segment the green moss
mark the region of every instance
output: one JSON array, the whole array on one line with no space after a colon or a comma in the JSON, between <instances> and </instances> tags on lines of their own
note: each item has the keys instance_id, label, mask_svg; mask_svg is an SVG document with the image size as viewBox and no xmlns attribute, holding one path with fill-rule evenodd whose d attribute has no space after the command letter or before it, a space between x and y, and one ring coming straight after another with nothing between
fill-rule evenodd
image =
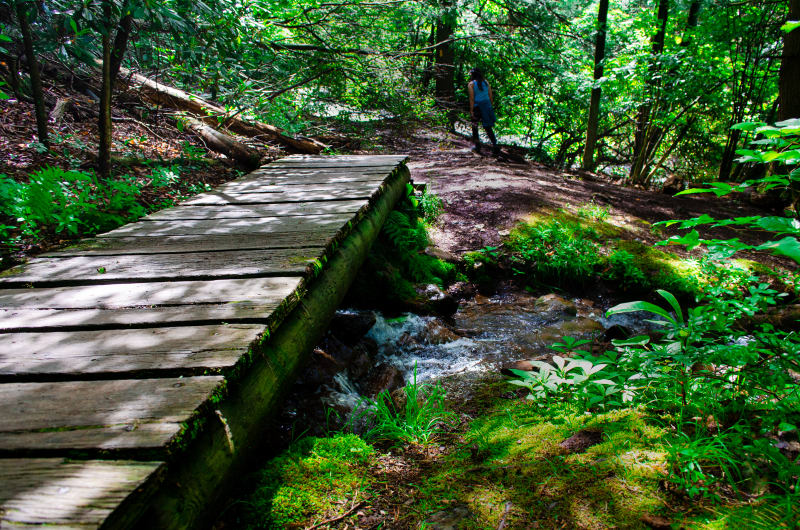
<instances>
[{"instance_id":1,"label":"green moss","mask_svg":"<svg viewBox=\"0 0 800 530\"><path fill-rule=\"evenodd\" d=\"M282 528L304 522L313 515L317 516L334 517L348 509L341 501L363 496L364 491L370 488L369 467L374 457L374 450L356 435L338 435L330 438L305 438L296 442L283 453L272 460L260 471L257 488L246 502L247 508L245 514L248 528Z\"/></svg>"},{"instance_id":2,"label":"green moss","mask_svg":"<svg viewBox=\"0 0 800 530\"><path fill-rule=\"evenodd\" d=\"M473 521L463 527L497 527L510 501L512 507L505 516L508 527L526 528L537 522L543 528L562 527L602 528L607 527L640 527L643 513L652 513L663 506L663 493L658 489L666 458L658 440L665 432L649 424L638 410L613 411L605 414L583 415L564 403L546 409L537 403L517 401L510 404L503 400L494 410L472 421L464 448L448 456L421 485L419 507L424 517L455 503L469 506ZM583 453L567 455L559 443L583 428L601 428L604 440Z\"/></svg>"}]
</instances>

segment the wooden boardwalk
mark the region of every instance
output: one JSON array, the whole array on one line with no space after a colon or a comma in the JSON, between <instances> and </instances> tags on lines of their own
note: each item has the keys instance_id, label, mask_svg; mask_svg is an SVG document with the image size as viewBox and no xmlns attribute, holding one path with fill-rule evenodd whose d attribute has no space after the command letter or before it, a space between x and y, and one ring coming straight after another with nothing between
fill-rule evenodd
<instances>
[{"instance_id":1,"label":"wooden boardwalk","mask_svg":"<svg viewBox=\"0 0 800 530\"><path fill-rule=\"evenodd\" d=\"M297 349L307 349L336 306L328 300L350 282L325 276L352 276L352 263L337 255L351 251L361 256L385 218L374 212L390 209L404 191L409 177L401 156L292 156L264 166L251 174L173 207L63 250L51 252L0 275L0 528L48 525L60 528L196 526L228 479L216 478L239 464L238 453L263 439L264 416L277 401L275 388L297 371ZM197 465L207 476L190 477L197 473Z\"/></svg>"}]
</instances>

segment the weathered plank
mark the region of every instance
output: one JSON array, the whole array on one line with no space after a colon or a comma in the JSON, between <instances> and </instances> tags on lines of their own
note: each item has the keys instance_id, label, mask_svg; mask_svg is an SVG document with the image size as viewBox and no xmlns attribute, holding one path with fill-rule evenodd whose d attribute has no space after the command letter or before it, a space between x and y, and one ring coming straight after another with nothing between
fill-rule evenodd
<instances>
[{"instance_id":1,"label":"weathered plank","mask_svg":"<svg viewBox=\"0 0 800 530\"><path fill-rule=\"evenodd\" d=\"M321 173L325 171L332 171L328 169L320 169L316 174L308 170L302 175L288 176L295 172L288 170L261 175L256 179L234 180L215 189L219 191L243 191L258 190L265 186L273 187L283 187L295 189L299 186L308 188L313 187L320 190L320 186L346 186L368 184L378 185L386 179L386 171L375 173L360 173L342 172L336 170L332 173Z\"/></svg>"},{"instance_id":2,"label":"weathered plank","mask_svg":"<svg viewBox=\"0 0 800 530\"><path fill-rule=\"evenodd\" d=\"M262 204L273 203L346 200L368 199L375 195L377 187L367 188L361 190L335 189L312 191L297 191L292 188L286 187L283 192L273 193L260 193L255 191L242 193L210 192L198 195L181 204L186 205L236 204L260 203Z\"/></svg>"},{"instance_id":3,"label":"weathered plank","mask_svg":"<svg viewBox=\"0 0 800 530\"><path fill-rule=\"evenodd\" d=\"M168 325L203 325L223 322L234 323L263 323L270 326L280 315L276 315L276 310L285 306L270 304L227 303L226 304L174 306L147 308L111 309L18 309L12 310L0 309L0 332L45 331L49 330L62 331L68 330L113 329L128 327L154 327Z\"/></svg>"},{"instance_id":4,"label":"weathered plank","mask_svg":"<svg viewBox=\"0 0 800 530\"><path fill-rule=\"evenodd\" d=\"M217 372L233 367L248 351L250 346L266 329L263 325L229 325L223 325L93 331L0 334L0 378L4 381L23 378L30 380L32 376L41 376L80 379L101 374L118 378L126 378L133 374L162 371L158 377L165 377L164 370L174 375L200 375L206 370Z\"/></svg>"},{"instance_id":5,"label":"weathered plank","mask_svg":"<svg viewBox=\"0 0 800 530\"><path fill-rule=\"evenodd\" d=\"M29 527L66 528L94 528L100 526L121 503L143 503L149 498L158 482L163 462L107 461L71 461L59 458L42 458L38 459L0 459L0 528L25 528Z\"/></svg>"},{"instance_id":6,"label":"weathered plank","mask_svg":"<svg viewBox=\"0 0 800 530\"><path fill-rule=\"evenodd\" d=\"M185 206L161 210L141 219L147 221L184 220L189 219L263 218L281 216L303 216L325 214L353 214L359 211L364 205L364 201L329 201L325 202L307 202L276 204L231 205L211 206Z\"/></svg>"},{"instance_id":7,"label":"weathered plank","mask_svg":"<svg viewBox=\"0 0 800 530\"><path fill-rule=\"evenodd\" d=\"M0 287L24 287L28 285L42 287L84 283L113 283L123 281L159 281L205 279L242 278L264 276L298 276L306 274L306 266L324 253L322 248L311 249L283 249L244 251L199 252L195 253L100 256L79 256L60 258L39 258L11 269L0 280Z\"/></svg>"},{"instance_id":8,"label":"weathered plank","mask_svg":"<svg viewBox=\"0 0 800 530\"><path fill-rule=\"evenodd\" d=\"M222 185L221 188L225 189L251 183L261 182L271 185L283 185L288 186L325 183L330 184L361 182L381 182L386 179L388 172L380 168L367 168L363 170L354 171L348 168L328 168L296 169L284 168L263 170L240 179L234 180Z\"/></svg>"},{"instance_id":9,"label":"weathered plank","mask_svg":"<svg viewBox=\"0 0 800 530\"><path fill-rule=\"evenodd\" d=\"M114 309L170 305L221 304L231 302L241 304L274 305L275 307L303 286L303 280L297 276L269 278L226 279L222 280L158 282L94 285L33 289L28 288L14 289L0 289L0 306L4 309L88 309L93 308Z\"/></svg>"},{"instance_id":10,"label":"weathered plank","mask_svg":"<svg viewBox=\"0 0 800 530\"><path fill-rule=\"evenodd\" d=\"M197 408L207 401L223 380L221 376L179 378L39 383L12 383L0 384L0 409L4 412L0 417L0 452L10 453L20 451L30 455L46 455L58 450L99 450L108 451L134 449L158 453L164 452L166 445L181 431L181 424L189 419Z\"/></svg>"},{"instance_id":11,"label":"weathered plank","mask_svg":"<svg viewBox=\"0 0 800 530\"><path fill-rule=\"evenodd\" d=\"M252 191L271 194L275 193L294 192L315 192L331 190L344 190L361 193L367 191L375 191L380 184L385 179L378 179L367 181L356 181L332 183L331 182L309 183L297 183L290 185L280 182L273 184L269 184L265 181L261 181L261 186L255 188L252 186L245 186L246 183L233 183L229 185L219 187L214 191L236 193Z\"/></svg>"},{"instance_id":12,"label":"weathered plank","mask_svg":"<svg viewBox=\"0 0 800 530\"><path fill-rule=\"evenodd\" d=\"M352 214L324 214L318 215L271 217L259 217L212 219L199 219L150 221L131 223L103 235L103 237L114 237L138 235L147 236L190 235L266 234L273 232L312 231L333 235L352 218Z\"/></svg>"},{"instance_id":13,"label":"weathered plank","mask_svg":"<svg viewBox=\"0 0 800 530\"><path fill-rule=\"evenodd\" d=\"M63 257L73 255L161 254L172 254L192 252L235 250L237 251L316 247L324 247L333 239L333 235L318 231L293 231L291 232L271 232L267 237L260 233L219 235L161 236L134 236L116 237L112 234L105 234L93 239L88 239L62 249L43 253L41 257Z\"/></svg>"}]
</instances>

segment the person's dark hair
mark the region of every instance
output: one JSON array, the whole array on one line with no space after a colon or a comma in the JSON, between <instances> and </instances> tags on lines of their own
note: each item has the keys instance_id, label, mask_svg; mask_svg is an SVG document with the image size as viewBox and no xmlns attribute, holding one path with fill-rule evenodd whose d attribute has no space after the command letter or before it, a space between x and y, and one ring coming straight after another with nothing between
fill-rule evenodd
<instances>
[{"instance_id":1,"label":"person's dark hair","mask_svg":"<svg viewBox=\"0 0 800 530\"><path fill-rule=\"evenodd\" d=\"M470 75L470 80L476 81L479 89L483 89L483 82L485 82L485 78L484 78L483 74L479 68L472 68L469 73Z\"/></svg>"}]
</instances>

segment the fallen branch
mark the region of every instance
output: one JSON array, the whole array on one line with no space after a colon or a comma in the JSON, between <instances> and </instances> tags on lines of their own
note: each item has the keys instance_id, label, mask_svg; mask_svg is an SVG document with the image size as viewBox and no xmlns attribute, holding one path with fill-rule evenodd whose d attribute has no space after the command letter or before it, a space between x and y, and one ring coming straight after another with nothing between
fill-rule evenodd
<instances>
[{"instance_id":1,"label":"fallen branch","mask_svg":"<svg viewBox=\"0 0 800 530\"><path fill-rule=\"evenodd\" d=\"M343 514L339 516L329 519L325 520L310 527L306 528L306 530L314 530L323 526L326 525L337 522L349 516L358 509L365 504L365 500L356 504L349 510Z\"/></svg>"}]
</instances>

